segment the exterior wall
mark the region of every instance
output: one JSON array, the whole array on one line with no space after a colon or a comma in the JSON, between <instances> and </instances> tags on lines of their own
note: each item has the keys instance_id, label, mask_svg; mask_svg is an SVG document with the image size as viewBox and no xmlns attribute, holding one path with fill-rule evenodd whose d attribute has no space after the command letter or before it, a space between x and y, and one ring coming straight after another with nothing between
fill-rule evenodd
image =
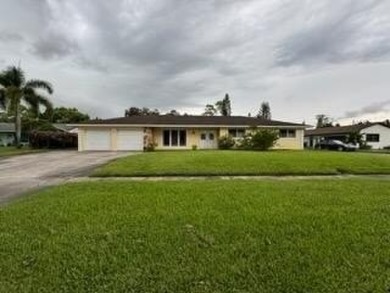
<instances>
[{"instance_id":1,"label":"exterior wall","mask_svg":"<svg viewBox=\"0 0 390 293\"><path fill-rule=\"evenodd\" d=\"M283 149L298 150L302 150L304 147L304 130L302 129L296 129L296 136L291 138L279 138L276 143L273 149Z\"/></svg>"},{"instance_id":2,"label":"exterior wall","mask_svg":"<svg viewBox=\"0 0 390 293\"><path fill-rule=\"evenodd\" d=\"M387 146L390 146L390 128L384 126L379 124L377 124L366 128L360 131L360 134L364 135L363 136L363 138L364 142L366 138L366 134L379 134L379 142L367 142L367 145L369 145L374 149L380 149Z\"/></svg>"},{"instance_id":3,"label":"exterior wall","mask_svg":"<svg viewBox=\"0 0 390 293\"><path fill-rule=\"evenodd\" d=\"M168 128L144 128L144 146L147 146L149 142L155 143L155 150L185 150L192 149L195 145L199 150L200 146L200 134L206 128L185 128L183 127L173 128L166 127ZM187 146L167 147L163 146L163 129L182 129L186 130L187 136ZM116 151L118 147L118 138L117 131L119 127L108 127L79 127L78 132L78 145L79 151L84 151L86 144L86 130L90 129L101 130L109 130L111 135L111 150ZM296 129L296 137L292 138L279 138L273 149L303 149L304 131L303 129ZM208 130L216 130L216 138L223 136L228 135L228 128L211 128ZM120 127L120 129L135 129L130 127ZM245 131L248 133L250 131L249 128Z\"/></svg>"}]
</instances>

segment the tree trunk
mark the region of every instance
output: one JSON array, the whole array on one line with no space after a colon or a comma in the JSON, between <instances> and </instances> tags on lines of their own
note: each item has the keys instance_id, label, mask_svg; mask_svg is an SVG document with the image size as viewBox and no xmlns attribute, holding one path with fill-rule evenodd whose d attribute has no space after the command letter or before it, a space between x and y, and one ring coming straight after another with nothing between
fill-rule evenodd
<instances>
[{"instance_id":1,"label":"tree trunk","mask_svg":"<svg viewBox=\"0 0 390 293\"><path fill-rule=\"evenodd\" d=\"M21 146L21 116L20 109L20 105L19 102L16 106L15 113L15 126L16 138L16 146L19 147Z\"/></svg>"}]
</instances>

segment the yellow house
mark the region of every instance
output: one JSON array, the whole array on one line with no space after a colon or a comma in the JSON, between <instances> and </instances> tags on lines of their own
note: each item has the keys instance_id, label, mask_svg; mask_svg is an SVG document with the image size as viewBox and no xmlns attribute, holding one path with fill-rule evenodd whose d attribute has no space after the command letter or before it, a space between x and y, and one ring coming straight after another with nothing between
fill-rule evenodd
<instances>
[{"instance_id":1,"label":"yellow house","mask_svg":"<svg viewBox=\"0 0 390 293\"><path fill-rule=\"evenodd\" d=\"M78 147L79 151L141 151L152 145L158 150L205 149L214 149L218 148L218 138L227 135L229 135L238 140L246 133L255 127L259 128L272 129L279 132L279 139L273 148L280 149L303 149L304 130L306 126L301 124L277 121L251 117L237 116L193 116L187 115L181 116L163 115L155 116L134 116L100 120L95 120L89 121L83 124L78 124Z\"/></svg>"}]
</instances>

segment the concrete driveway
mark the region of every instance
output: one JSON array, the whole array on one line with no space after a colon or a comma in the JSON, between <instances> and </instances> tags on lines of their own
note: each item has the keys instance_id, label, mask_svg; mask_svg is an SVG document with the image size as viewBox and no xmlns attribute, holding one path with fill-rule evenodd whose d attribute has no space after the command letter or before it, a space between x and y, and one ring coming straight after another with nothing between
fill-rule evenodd
<instances>
[{"instance_id":1,"label":"concrete driveway","mask_svg":"<svg viewBox=\"0 0 390 293\"><path fill-rule=\"evenodd\" d=\"M87 175L96 167L116 158L130 155L133 153L117 152L90 152L64 151L52 151L48 152L34 154L15 156L3 159L0 159L0 205L28 191L65 182L68 179Z\"/></svg>"}]
</instances>

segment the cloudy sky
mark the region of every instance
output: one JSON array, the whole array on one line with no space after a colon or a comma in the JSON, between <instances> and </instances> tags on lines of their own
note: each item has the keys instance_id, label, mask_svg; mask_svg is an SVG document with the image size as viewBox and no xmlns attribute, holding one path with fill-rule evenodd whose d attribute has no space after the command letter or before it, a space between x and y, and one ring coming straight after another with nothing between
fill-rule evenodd
<instances>
[{"instance_id":1,"label":"cloudy sky","mask_svg":"<svg viewBox=\"0 0 390 293\"><path fill-rule=\"evenodd\" d=\"M172 109L200 115L206 103L213 103L228 93L232 97L233 114L246 116L249 112L256 113L261 101L269 101L274 119L313 123L315 114L324 113L344 123L363 119L382 120L390 117L390 1L380 0L262 0L65 0L0 0L1 13L0 24L0 68L21 64L29 76L44 79L53 83L55 90L53 100L56 105L75 106L93 116L106 117L122 116L125 108L132 106L159 108L164 112Z\"/></svg>"}]
</instances>

